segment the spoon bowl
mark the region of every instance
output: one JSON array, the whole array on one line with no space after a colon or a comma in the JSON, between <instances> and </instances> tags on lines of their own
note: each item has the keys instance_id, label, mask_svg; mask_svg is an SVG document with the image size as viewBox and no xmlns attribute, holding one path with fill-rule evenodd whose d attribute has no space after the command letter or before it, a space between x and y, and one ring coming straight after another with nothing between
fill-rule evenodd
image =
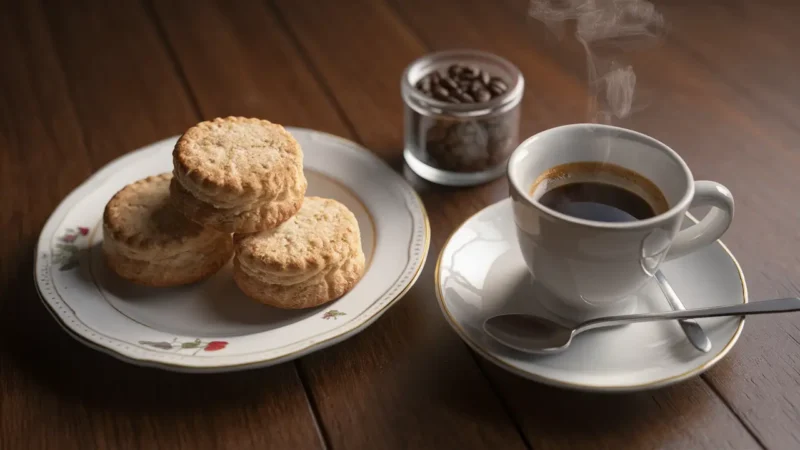
<instances>
[{"instance_id":1,"label":"spoon bowl","mask_svg":"<svg viewBox=\"0 0 800 450\"><path fill-rule=\"evenodd\" d=\"M566 327L546 318L532 315L520 314L510 314L492 317L484 323L484 331L495 339L510 347L524 352L545 354L550 353L555 353L565 350L571 343L576 330Z\"/></svg>"}]
</instances>

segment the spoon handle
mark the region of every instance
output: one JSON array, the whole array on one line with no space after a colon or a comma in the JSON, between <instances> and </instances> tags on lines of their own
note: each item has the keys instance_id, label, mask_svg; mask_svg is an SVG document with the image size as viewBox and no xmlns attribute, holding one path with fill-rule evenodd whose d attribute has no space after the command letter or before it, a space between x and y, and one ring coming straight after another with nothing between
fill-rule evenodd
<instances>
[{"instance_id":1,"label":"spoon handle","mask_svg":"<svg viewBox=\"0 0 800 450\"><path fill-rule=\"evenodd\" d=\"M711 342L700 325L695 320L689 319L680 319L679 324L692 345L699 350L705 352L709 352L712 347ZM668 281L659 269L655 274L657 282L673 310L683 311L686 309Z\"/></svg>"},{"instance_id":2,"label":"spoon handle","mask_svg":"<svg viewBox=\"0 0 800 450\"><path fill-rule=\"evenodd\" d=\"M785 312L800 311L800 298L793 297L754 302L731 306L706 308L658 313L651 313L603 317L590 320L582 323L576 329L586 330L593 328L611 326L639 322L665 320L686 319L705 318L727 316L737 316Z\"/></svg>"}]
</instances>

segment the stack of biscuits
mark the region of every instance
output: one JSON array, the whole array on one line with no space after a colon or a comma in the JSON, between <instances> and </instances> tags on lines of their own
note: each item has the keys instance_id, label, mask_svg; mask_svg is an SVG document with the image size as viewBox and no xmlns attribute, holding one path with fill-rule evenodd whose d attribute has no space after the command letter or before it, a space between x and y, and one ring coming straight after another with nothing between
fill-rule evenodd
<instances>
[{"instance_id":1,"label":"stack of biscuits","mask_svg":"<svg viewBox=\"0 0 800 450\"><path fill-rule=\"evenodd\" d=\"M361 246L359 227L353 212L335 200L305 196L307 184L303 171L303 155L299 144L282 126L260 119L229 117L200 123L186 131L176 144L173 153L173 172L145 178L123 188L106 205L103 220L104 234L103 249L108 266L121 277L140 284L163 287L184 285L205 279L219 271L233 257L233 279L246 295L262 303L280 308L295 309L315 307L339 298L354 287L365 271L365 259Z\"/></svg>"}]
</instances>

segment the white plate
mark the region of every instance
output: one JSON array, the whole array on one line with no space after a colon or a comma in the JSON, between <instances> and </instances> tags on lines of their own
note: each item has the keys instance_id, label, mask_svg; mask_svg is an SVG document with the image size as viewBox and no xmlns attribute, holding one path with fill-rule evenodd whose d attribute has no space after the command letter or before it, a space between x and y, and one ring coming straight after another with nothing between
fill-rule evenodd
<instances>
[{"instance_id":1,"label":"white plate","mask_svg":"<svg viewBox=\"0 0 800 450\"><path fill-rule=\"evenodd\" d=\"M132 363L180 371L215 372L267 366L295 358L346 339L369 325L406 292L418 278L428 251L430 230L424 205L411 187L376 156L352 142L321 132L287 127L302 146L309 194L332 198L346 204L354 213L359 223L367 265L366 273L356 286L342 298L318 308L301 311L285 311L265 306L245 297L232 281L229 265L209 280L186 287L171 289L141 287L118 278L103 262L100 246L103 238L101 222L104 205L121 188L135 180L172 170L172 149L178 137L169 138L121 157L100 170L69 195L52 214L41 233L36 253L35 280L43 301L62 326L83 343Z\"/></svg>"},{"instance_id":2,"label":"white plate","mask_svg":"<svg viewBox=\"0 0 800 450\"><path fill-rule=\"evenodd\" d=\"M500 312L524 312L547 315L536 303L531 287L530 277L518 247L510 201L505 200L484 209L469 219L453 233L440 254L436 270L436 290L441 309L452 327L474 350L499 366L524 377L556 386L589 391L632 391L669 385L701 373L720 360L734 345L744 325L744 318L719 318L698 320L714 346L710 353L698 352L688 341L677 322L651 322L589 332L577 336L568 350L557 355L533 356L506 347L483 333L482 324L485 319ZM690 255L665 263L662 269L687 309L747 303L746 285L739 265L726 247L719 241ZM665 311L671 308L653 279L638 295L637 312Z\"/></svg>"}]
</instances>

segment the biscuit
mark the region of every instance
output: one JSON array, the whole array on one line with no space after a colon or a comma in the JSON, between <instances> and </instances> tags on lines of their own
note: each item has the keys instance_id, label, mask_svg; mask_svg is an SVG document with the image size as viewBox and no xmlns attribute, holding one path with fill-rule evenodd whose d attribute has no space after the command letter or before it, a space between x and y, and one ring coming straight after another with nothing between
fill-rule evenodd
<instances>
[{"instance_id":1,"label":"biscuit","mask_svg":"<svg viewBox=\"0 0 800 450\"><path fill-rule=\"evenodd\" d=\"M143 179L128 185L115 194L105 207L103 218L103 241L102 248L108 266L121 277L142 285L162 287L183 285L202 280L214 274L228 262L233 254L233 242L231 234L204 227L189 220L171 207L169 188L172 175L167 173Z\"/></svg>"},{"instance_id":2,"label":"biscuit","mask_svg":"<svg viewBox=\"0 0 800 450\"><path fill-rule=\"evenodd\" d=\"M193 221L218 230L230 233L252 233L273 228L289 219L302 206L303 196L293 196L283 199L275 199L269 202L249 204L245 207L222 209L213 207L197 199L173 178L169 186L171 201L174 208ZM295 190L305 192L304 186Z\"/></svg>"},{"instance_id":3,"label":"biscuit","mask_svg":"<svg viewBox=\"0 0 800 450\"><path fill-rule=\"evenodd\" d=\"M302 204L307 185L303 170L303 156L299 144L283 127L265 120L237 117L226 117L200 123L185 132L173 149L173 163L174 185L172 190L174 206L193 221L228 232L249 233L274 228L297 212Z\"/></svg>"},{"instance_id":4,"label":"biscuit","mask_svg":"<svg viewBox=\"0 0 800 450\"><path fill-rule=\"evenodd\" d=\"M356 218L349 209L337 201L315 197L307 197L296 215L276 228L236 239L236 255L234 259L234 280L246 295L265 304L286 309L295 309L315 307L338 298L353 288L363 275L365 268L365 257L361 247L360 231Z\"/></svg>"}]
</instances>

